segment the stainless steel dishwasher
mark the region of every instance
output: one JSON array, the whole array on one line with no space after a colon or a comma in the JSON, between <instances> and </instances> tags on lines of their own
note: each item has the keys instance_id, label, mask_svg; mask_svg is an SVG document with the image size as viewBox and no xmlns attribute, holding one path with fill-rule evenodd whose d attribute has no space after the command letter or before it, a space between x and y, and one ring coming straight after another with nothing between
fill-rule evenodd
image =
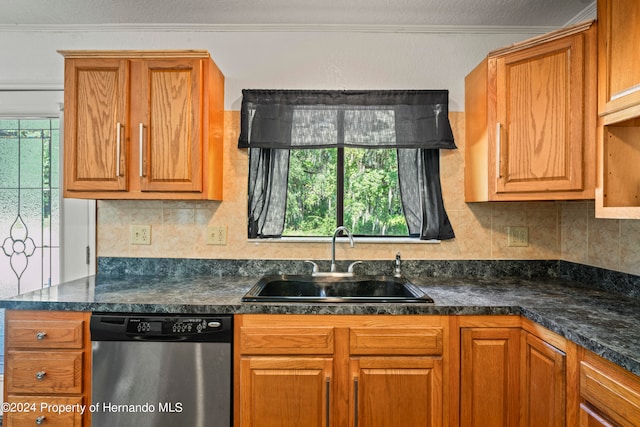
<instances>
[{"instance_id":1,"label":"stainless steel dishwasher","mask_svg":"<svg viewBox=\"0 0 640 427\"><path fill-rule=\"evenodd\" d=\"M90 326L92 345L92 399L90 407L93 427L119 426L154 427L170 426L213 427L232 427L232 353L233 315L130 315L97 313L92 315Z\"/></svg>"}]
</instances>

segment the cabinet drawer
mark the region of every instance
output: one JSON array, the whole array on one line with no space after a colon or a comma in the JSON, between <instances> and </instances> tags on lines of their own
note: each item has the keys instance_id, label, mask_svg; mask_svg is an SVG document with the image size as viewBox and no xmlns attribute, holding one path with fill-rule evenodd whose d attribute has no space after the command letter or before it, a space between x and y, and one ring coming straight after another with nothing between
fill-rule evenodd
<instances>
[{"instance_id":1,"label":"cabinet drawer","mask_svg":"<svg viewBox=\"0 0 640 427\"><path fill-rule=\"evenodd\" d=\"M78 394L82 392L82 378L83 352L46 352L8 351L5 378L8 393L71 393Z\"/></svg>"},{"instance_id":2,"label":"cabinet drawer","mask_svg":"<svg viewBox=\"0 0 640 427\"><path fill-rule=\"evenodd\" d=\"M594 363L582 361L580 367L580 396L601 412L620 426L640 426L640 381L633 380L630 373L627 377L611 371Z\"/></svg>"},{"instance_id":3,"label":"cabinet drawer","mask_svg":"<svg viewBox=\"0 0 640 427\"><path fill-rule=\"evenodd\" d=\"M333 354L334 350L334 327L275 327L271 328L257 327L242 327L240 333L241 354Z\"/></svg>"},{"instance_id":4,"label":"cabinet drawer","mask_svg":"<svg viewBox=\"0 0 640 427\"><path fill-rule=\"evenodd\" d=\"M81 320L9 320L7 323L7 348L48 348L81 349L83 346L83 336L84 322Z\"/></svg>"},{"instance_id":5,"label":"cabinet drawer","mask_svg":"<svg viewBox=\"0 0 640 427\"><path fill-rule=\"evenodd\" d=\"M43 425L53 427L82 427L82 412L83 399L80 397L65 397L31 396L28 397L9 395L8 402L10 410L4 413L3 425L10 427ZM85 407L85 413L89 409Z\"/></svg>"},{"instance_id":6,"label":"cabinet drawer","mask_svg":"<svg viewBox=\"0 0 640 427\"><path fill-rule=\"evenodd\" d=\"M364 327L362 328L350 328L350 353L357 355L375 355L390 354L413 355L440 355L443 351L443 342L442 340L443 332L442 328L437 327L431 328L425 328L421 327L417 328L408 327L400 328L390 328Z\"/></svg>"}]
</instances>

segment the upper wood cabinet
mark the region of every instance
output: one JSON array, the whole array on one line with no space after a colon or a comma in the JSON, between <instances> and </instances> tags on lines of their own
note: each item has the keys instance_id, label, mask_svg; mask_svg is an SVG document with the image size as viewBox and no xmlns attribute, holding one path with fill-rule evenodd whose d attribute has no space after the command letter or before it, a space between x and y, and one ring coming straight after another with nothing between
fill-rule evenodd
<instances>
[{"instance_id":1,"label":"upper wood cabinet","mask_svg":"<svg viewBox=\"0 0 640 427\"><path fill-rule=\"evenodd\" d=\"M598 0L598 18L600 30L598 34L599 62L598 84L599 104L598 144L597 148L598 180L596 190L596 217L605 218L640 219L640 136L640 27L636 24L640 19L640 3L636 0Z\"/></svg>"},{"instance_id":2,"label":"upper wood cabinet","mask_svg":"<svg viewBox=\"0 0 640 427\"><path fill-rule=\"evenodd\" d=\"M599 50L599 113L603 115L631 107L636 107L636 115L640 115L640 59L640 29L638 25L640 21L640 3L636 0L598 0Z\"/></svg>"},{"instance_id":3,"label":"upper wood cabinet","mask_svg":"<svg viewBox=\"0 0 640 427\"><path fill-rule=\"evenodd\" d=\"M222 158L224 78L206 51L59 51L65 58L64 197L103 199L207 199L220 200L222 196Z\"/></svg>"},{"instance_id":4,"label":"upper wood cabinet","mask_svg":"<svg viewBox=\"0 0 640 427\"><path fill-rule=\"evenodd\" d=\"M596 40L595 23L586 22L491 52L465 79L465 114L466 124L465 153L465 202L489 201L581 199L594 198L595 178L596 81Z\"/></svg>"}]
</instances>

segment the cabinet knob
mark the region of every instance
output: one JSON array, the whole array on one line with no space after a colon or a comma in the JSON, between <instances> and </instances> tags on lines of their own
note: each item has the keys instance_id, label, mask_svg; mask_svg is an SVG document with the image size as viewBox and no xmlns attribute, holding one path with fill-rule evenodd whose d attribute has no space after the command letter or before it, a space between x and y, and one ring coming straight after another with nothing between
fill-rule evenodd
<instances>
[{"instance_id":1,"label":"cabinet knob","mask_svg":"<svg viewBox=\"0 0 640 427\"><path fill-rule=\"evenodd\" d=\"M46 374L46 372L44 371L40 371L35 374L36 379L40 381L44 379Z\"/></svg>"},{"instance_id":2,"label":"cabinet knob","mask_svg":"<svg viewBox=\"0 0 640 427\"><path fill-rule=\"evenodd\" d=\"M46 419L46 417L44 416L38 416L35 420L35 424L38 425L43 425Z\"/></svg>"},{"instance_id":3,"label":"cabinet knob","mask_svg":"<svg viewBox=\"0 0 640 427\"><path fill-rule=\"evenodd\" d=\"M46 332L37 332L36 336L37 340L43 340L46 336L47 335Z\"/></svg>"}]
</instances>

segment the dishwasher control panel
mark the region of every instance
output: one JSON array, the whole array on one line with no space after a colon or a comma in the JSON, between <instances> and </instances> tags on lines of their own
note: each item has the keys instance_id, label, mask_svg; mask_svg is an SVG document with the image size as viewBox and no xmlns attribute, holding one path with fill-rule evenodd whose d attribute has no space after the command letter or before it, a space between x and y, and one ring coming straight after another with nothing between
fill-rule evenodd
<instances>
[{"instance_id":1,"label":"dishwasher control panel","mask_svg":"<svg viewBox=\"0 0 640 427\"><path fill-rule=\"evenodd\" d=\"M117 341L155 339L159 338L169 341L173 340L180 341L208 341L223 342L231 339L233 315L205 316L184 315L180 316L168 315L117 315L104 313L92 315L90 328L92 341L109 340Z\"/></svg>"},{"instance_id":2,"label":"dishwasher control panel","mask_svg":"<svg viewBox=\"0 0 640 427\"><path fill-rule=\"evenodd\" d=\"M133 318L129 318L126 332L137 334L155 334L170 335L175 334L179 335L196 333L197 334L214 331L222 327L222 322L218 319L205 319L199 318L177 319L157 319L145 317L143 318Z\"/></svg>"}]
</instances>

